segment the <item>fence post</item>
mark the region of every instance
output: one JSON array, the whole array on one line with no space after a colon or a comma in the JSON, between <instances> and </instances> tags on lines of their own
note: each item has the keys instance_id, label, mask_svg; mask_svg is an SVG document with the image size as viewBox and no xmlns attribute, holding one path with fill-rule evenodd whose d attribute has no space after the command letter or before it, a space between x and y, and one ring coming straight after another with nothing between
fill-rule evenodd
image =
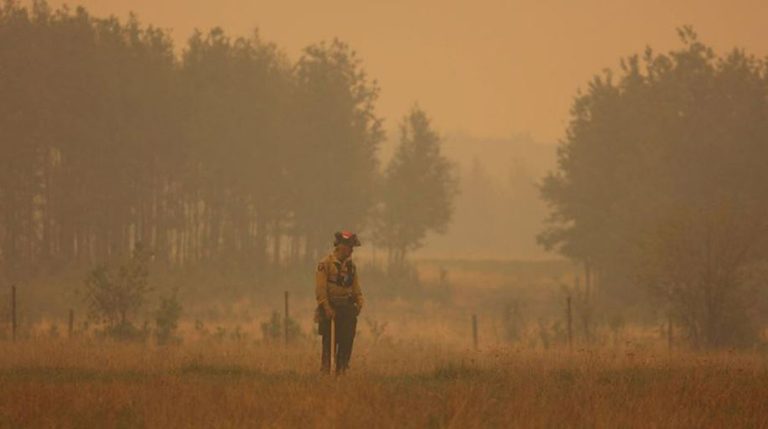
<instances>
[{"instance_id":1,"label":"fence post","mask_svg":"<svg viewBox=\"0 0 768 429\"><path fill-rule=\"evenodd\" d=\"M284 318L284 337L286 346L289 342L289 292L285 291Z\"/></svg>"},{"instance_id":2,"label":"fence post","mask_svg":"<svg viewBox=\"0 0 768 429\"><path fill-rule=\"evenodd\" d=\"M476 314L472 314L472 325L473 341L474 349L478 351L478 333L477 318Z\"/></svg>"},{"instance_id":3,"label":"fence post","mask_svg":"<svg viewBox=\"0 0 768 429\"><path fill-rule=\"evenodd\" d=\"M573 346L572 338L573 340L572 331L572 301L571 296L572 295L568 294L567 299L567 328L568 342L569 350L573 351L572 350Z\"/></svg>"},{"instance_id":4,"label":"fence post","mask_svg":"<svg viewBox=\"0 0 768 429\"><path fill-rule=\"evenodd\" d=\"M17 336L17 302L16 285L12 285L11 301L12 333L12 339L15 343Z\"/></svg>"},{"instance_id":5,"label":"fence post","mask_svg":"<svg viewBox=\"0 0 768 429\"><path fill-rule=\"evenodd\" d=\"M668 350L671 355L673 348L673 329L672 314L671 311L668 315L667 332Z\"/></svg>"},{"instance_id":6,"label":"fence post","mask_svg":"<svg viewBox=\"0 0 768 429\"><path fill-rule=\"evenodd\" d=\"M68 338L72 338L73 336L74 322L74 310L70 308L69 312L68 325Z\"/></svg>"}]
</instances>

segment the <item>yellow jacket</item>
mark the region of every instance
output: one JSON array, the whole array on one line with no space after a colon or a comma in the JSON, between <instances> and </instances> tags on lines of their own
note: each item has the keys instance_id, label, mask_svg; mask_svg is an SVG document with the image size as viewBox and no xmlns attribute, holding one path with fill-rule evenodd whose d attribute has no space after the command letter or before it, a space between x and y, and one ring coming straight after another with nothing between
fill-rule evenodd
<instances>
[{"instance_id":1,"label":"yellow jacket","mask_svg":"<svg viewBox=\"0 0 768 429\"><path fill-rule=\"evenodd\" d=\"M354 303L361 310L364 302L358 276L357 269L353 261L349 258L344 261L340 261L335 254L332 252L319 262L316 271L316 297L318 306L324 306L327 302L332 305L343 302L349 302Z\"/></svg>"}]
</instances>

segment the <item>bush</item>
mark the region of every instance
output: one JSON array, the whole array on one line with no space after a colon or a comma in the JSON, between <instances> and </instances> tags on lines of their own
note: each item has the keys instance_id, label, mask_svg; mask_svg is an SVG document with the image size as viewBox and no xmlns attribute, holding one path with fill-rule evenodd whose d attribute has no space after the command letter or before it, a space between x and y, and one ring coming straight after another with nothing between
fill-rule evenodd
<instances>
[{"instance_id":1,"label":"bush","mask_svg":"<svg viewBox=\"0 0 768 429\"><path fill-rule=\"evenodd\" d=\"M85 281L85 299L90 311L89 317L93 320L105 323L104 333L117 339L133 339L144 336L146 329L142 330L135 327L131 320L144 304L146 294L150 291L148 280L149 276L148 265L149 255L140 244L137 244L130 259L115 270L111 270L108 266L102 265L95 268L89 273Z\"/></svg>"},{"instance_id":2,"label":"bush","mask_svg":"<svg viewBox=\"0 0 768 429\"><path fill-rule=\"evenodd\" d=\"M150 331L148 323L144 323L141 329L129 322L121 323L115 325L108 325L101 331L96 333L97 335L121 341L134 341L141 342L145 341L149 336Z\"/></svg>"},{"instance_id":3,"label":"bush","mask_svg":"<svg viewBox=\"0 0 768 429\"><path fill-rule=\"evenodd\" d=\"M694 347L709 348L751 347L760 341L757 304L762 298L762 289L767 277L764 267L768 258L768 240L765 233L768 228L765 218L766 212L740 201L724 199L696 207L685 207L665 219L644 244L644 259L640 276L651 292L667 306Z\"/></svg>"},{"instance_id":4,"label":"bush","mask_svg":"<svg viewBox=\"0 0 768 429\"><path fill-rule=\"evenodd\" d=\"M177 298L177 291L175 291L169 296L161 299L159 308L156 313L156 337L158 344L181 343L181 338L176 335L179 320L182 312L182 308Z\"/></svg>"}]
</instances>

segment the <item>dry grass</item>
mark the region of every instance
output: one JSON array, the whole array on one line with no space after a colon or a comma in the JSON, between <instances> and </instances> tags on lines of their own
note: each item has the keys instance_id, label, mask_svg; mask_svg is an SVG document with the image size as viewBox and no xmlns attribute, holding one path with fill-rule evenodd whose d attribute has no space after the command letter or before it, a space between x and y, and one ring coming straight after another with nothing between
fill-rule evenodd
<instances>
[{"instance_id":1,"label":"dry grass","mask_svg":"<svg viewBox=\"0 0 768 429\"><path fill-rule=\"evenodd\" d=\"M768 427L768 355L752 353L695 354L678 351L671 355L665 350L665 339L656 326L626 326L615 332L603 324L594 329L593 349L579 349L583 341L576 332L576 352L557 348L564 340L552 341L555 347L545 351L538 322L542 318L548 322L564 317L558 280L502 264L490 266L450 265L451 293L443 299L428 299L422 302L399 299L369 303L361 319L351 372L339 379L320 375L318 337L288 348L261 344L260 324L282 305L282 293L256 303L244 301L218 311L232 320L203 313L189 315L180 326L184 344L172 347L51 338L52 325L65 326L61 321L50 321L31 326L18 344L0 340L0 427L76 427L89 428L132 427L170 428L177 427L320 427L413 428L538 427ZM501 314L506 303L523 300L527 316L516 347L505 346ZM305 333L311 332L314 303L310 292L292 295L291 310ZM471 345L471 314L479 315L481 352L466 349ZM388 323L377 345L369 325L371 321ZM427 287L434 287L435 280L426 269ZM204 331L194 326L197 319L206 321ZM236 342L233 332L245 334Z\"/></svg>"},{"instance_id":2,"label":"dry grass","mask_svg":"<svg viewBox=\"0 0 768 429\"><path fill-rule=\"evenodd\" d=\"M748 354L693 355L645 352L575 351L526 351L503 349L475 352L422 343L387 345L360 344L353 359L353 369L345 377L333 378L317 374L317 346L308 344L288 348L230 342L196 342L168 348L95 342L48 341L0 343L0 427L419 427L768 427L768 361L765 356Z\"/></svg>"}]
</instances>

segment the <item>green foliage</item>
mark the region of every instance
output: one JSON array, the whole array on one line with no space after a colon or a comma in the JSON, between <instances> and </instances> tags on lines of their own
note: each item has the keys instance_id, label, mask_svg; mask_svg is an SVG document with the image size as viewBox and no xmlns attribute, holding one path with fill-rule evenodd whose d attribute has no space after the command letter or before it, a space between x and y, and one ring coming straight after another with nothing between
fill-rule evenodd
<instances>
[{"instance_id":1,"label":"green foliage","mask_svg":"<svg viewBox=\"0 0 768 429\"><path fill-rule=\"evenodd\" d=\"M760 300L766 277L764 267L768 259L768 224L765 220L767 213L754 206L737 205L722 201L718 206L696 209L687 207L671 214L644 243L642 267L638 278L666 303L675 322L684 328L689 340L697 347L741 347L752 346L760 339L759 318L760 308L756 306Z\"/></svg>"},{"instance_id":2,"label":"green foliage","mask_svg":"<svg viewBox=\"0 0 768 429\"><path fill-rule=\"evenodd\" d=\"M177 298L177 291L175 291L169 296L161 298L159 307L157 311L155 320L156 324L156 337L159 344L179 343L182 339L176 335L179 320L182 313L182 307Z\"/></svg>"},{"instance_id":3,"label":"green foliage","mask_svg":"<svg viewBox=\"0 0 768 429\"><path fill-rule=\"evenodd\" d=\"M327 245L329 233L341 228L362 229L375 197L371 191L377 174L376 150L384 135L374 108L379 88L366 74L356 53L341 41L310 45L294 63L273 43L264 42L256 31L251 37L231 37L222 29L194 33L177 58L168 33L130 18L126 21L92 16L83 8L53 10L42 0L25 7L19 2L10 1L0 4L0 128L4 134L0 142L0 230L0 250L7 269L29 273L41 267L52 270L118 257L138 242L151 243L159 265L215 268L224 272L244 271L267 277L288 258L293 262L314 258ZM94 282L112 282L106 273L94 273ZM292 240L292 253L284 252L287 240Z\"/></svg>"},{"instance_id":4,"label":"green foliage","mask_svg":"<svg viewBox=\"0 0 768 429\"><path fill-rule=\"evenodd\" d=\"M644 283L677 312L698 319L685 322L691 337L711 338L700 342L709 346L728 346L741 328L721 311L706 307L707 299L699 298L713 291L735 291L742 282L734 273L745 272L754 261L765 257L765 214L768 209L768 170L764 166L768 151L765 141L768 136L768 63L737 49L720 58L688 28L679 30L683 48L661 55L650 50L623 60L619 78L610 72L594 78L574 102L567 135L558 151L558 169L543 180L540 192L551 208L548 228L539 235L540 244L592 267L605 296L627 304L640 300L638 284ZM708 256L700 254L714 234L721 238ZM723 204L733 213L728 220L714 220ZM735 249L746 249L741 258L730 259L722 253ZM704 279L700 272L724 272L726 277ZM748 314L745 307L734 304L727 314ZM698 291L674 296L670 289ZM692 228L680 235L682 225ZM749 302L749 294L738 299Z\"/></svg>"},{"instance_id":5,"label":"green foliage","mask_svg":"<svg viewBox=\"0 0 768 429\"><path fill-rule=\"evenodd\" d=\"M144 323L140 328L134 325L132 322L127 321L113 326L108 326L103 330L97 331L97 335L103 337L107 337L111 339L122 341L135 341L142 342L147 340L150 334L150 328L148 323Z\"/></svg>"},{"instance_id":6,"label":"green foliage","mask_svg":"<svg viewBox=\"0 0 768 429\"><path fill-rule=\"evenodd\" d=\"M441 141L436 132L432 129L427 114L416 106L401 122L400 143L393 158L387 167L383 180L380 205L377 212L376 233L377 241L389 250L390 265L403 265L407 251L421 247L428 232L445 233L452 215L454 199L458 191L458 178L454 166L440 152Z\"/></svg>"},{"instance_id":7,"label":"green foliage","mask_svg":"<svg viewBox=\"0 0 768 429\"><path fill-rule=\"evenodd\" d=\"M105 265L98 266L91 271L85 281L85 299L90 311L90 318L106 323L106 333L117 338L125 339L134 338L138 333L131 320L141 308L150 289L149 285L148 254L141 245L137 245L131 258L115 270L111 270Z\"/></svg>"},{"instance_id":8,"label":"green foliage","mask_svg":"<svg viewBox=\"0 0 768 429\"><path fill-rule=\"evenodd\" d=\"M295 121L302 126L295 127L294 134L303 144L300 150L304 153L290 169L291 183L296 186L291 196L295 202L294 222L297 228L307 239L308 255L325 249L329 240L329 232L344 229L360 230L365 225L366 217L375 199L373 192L378 165L376 151L384 136L381 126L382 120L376 116L374 105L380 91L375 81L371 82L361 67L361 61L355 52L342 42L335 39L332 43L321 43L307 47L296 65Z\"/></svg>"}]
</instances>

